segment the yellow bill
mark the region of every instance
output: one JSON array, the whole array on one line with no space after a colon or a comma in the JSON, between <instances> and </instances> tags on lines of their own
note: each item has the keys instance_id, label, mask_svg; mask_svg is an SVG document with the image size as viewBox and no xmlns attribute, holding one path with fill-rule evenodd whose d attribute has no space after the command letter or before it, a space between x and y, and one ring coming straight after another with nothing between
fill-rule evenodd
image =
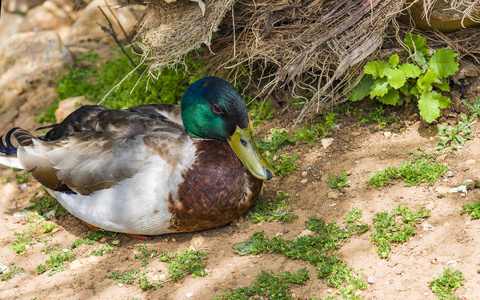
<instances>
[{"instance_id":1,"label":"yellow bill","mask_svg":"<svg viewBox=\"0 0 480 300\"><path fill-rule=\"evenodd\" d=\"M273 173L272 168L265 159L260 153L257 148L253 142L250 132L250 126L245 130L237 126L237 128L233 135L227 140L230 145L238 157L245 166L250 173L255 177L262 180L269 180L273 177Z\"/></svg>"}]
</instances>

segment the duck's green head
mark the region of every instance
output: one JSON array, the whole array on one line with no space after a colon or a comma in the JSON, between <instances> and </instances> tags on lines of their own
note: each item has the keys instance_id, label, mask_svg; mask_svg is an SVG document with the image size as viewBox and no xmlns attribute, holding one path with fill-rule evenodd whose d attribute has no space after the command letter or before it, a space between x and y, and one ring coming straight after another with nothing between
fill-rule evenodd
<instances>
[{"instance_id":1,"label":"duck's green head","mask_svg":"<svg viewBox=\"0 0 480 300\"><path fill-rule=\"evenodd\" d=\"M239 92L230 84L226 81L217 77L211 76L200 79L188 87L182 98L181 103L182 119L186 131L192 138L213 139L228 142L238 157L253 176L263 180L272 178L273 174L272 169L260 153L254 144L250 134L247 110L245 103Z\"/></svg>"}]
</instances>

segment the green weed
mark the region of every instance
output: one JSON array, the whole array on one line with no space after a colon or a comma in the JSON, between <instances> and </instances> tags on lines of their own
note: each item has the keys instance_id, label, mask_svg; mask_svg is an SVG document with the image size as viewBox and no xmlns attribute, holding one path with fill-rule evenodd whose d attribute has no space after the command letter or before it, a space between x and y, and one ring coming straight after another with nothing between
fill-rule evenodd
<instances>
[{"instance_id":1,"label":"green weed","mask_svg":"<svg viewBox=\"0 0 480 300\"><path fill-rule=\"evenodd\" d=\"M52 252L49 258L45 262L45 264L41 264L37 266L37 273L41 274L49 270L48 276L51 276L56 273L63 271L68 266L68 262L75 259L71 250L69 249L62 249L58 246L54 248L47 248L46 254Z\"/></svg>"},{"instance_id":2,"label":"green weed","mask_svg":"<svg viewBox=\"0 0 480 300\"><path fill-rule=\"evenodd\" d=\"M480 115L480 99L477 97L475 97L475 101L473 105L470 104L466 99L462 100L462 104L463 104L467 107L471 114L470 117L471 119L478 118Z\"/></svg>"},{"instance_id":3,"label":"green weed","mask_svg":"<svg viewBox=\"0 0 480 300\"><path fill-rule=\"evenodd\" d=\"M341 190L346 187L350 187L350 183L348 180L348 175L347 175L345 170L341 169L339 176L332 176L331 172L328 172L327 177L328 186L332 188Z\"/></svg>"},{"instance_id":4,"label":"green weed","mask_svg":"<svg viewBox=\"0 0 480 300\"><path fill-rule=\"evenodd\" d=\"M14 232L13 234L16 238L16 240L10 244L10 248L14 250L16 253L21 255L25 254L25 251L26 247L31 247L29 246L33 245L34 241L33 235L29 234L28 230L23 230L23 232Z\"/></svg>"},{"instance_id":5,"label":"green weed","mask_svg":"<svg viewBox=\"0 0 480 300\"><path fill-rule=\"evenodd\" d=\"M168 273L168 277L173 281L177 281L183 278L186 274L190 274L194 278L198 276L202 277L206 275L205 266L203 261L207 259L207 254L199 251L189 250L182 250L178 252L175 252L170 255L166 252L161 252L159 260L163 262L169 262L167 267Z\"/></svg>"},{"instance_id":6,"label":"green weed","mask_svg":"<svg viewBox=\"0 0 480 300\"><path fill-rule=\"evenodd\" d=\"M251 119L253 123L253 127L255 127L262 123L266 120L269 120L273 118L275 113L275 109L271 108L271 100L269 99L264 100L266 101L252 101L250 105L248 106L249 110L249 115L250 121ZM246 99L247 104L248 103L250 99Z\"/></svg>"},{"instance_id":7,"label":"green weed","mask_svg":"<svg viewBox=\"0 0 480 300\"><path fill-rule=\"evenodd\" d=\"M448 144L452 144L451 148L454 150L464 147L467 140L472 140L473 138L472 131L470 127L474 118L469 117L465 114L461 114L462 121L459 121L457 125L450 129L448 125L444 124L439 127L438 135L442 137L437 143L436 150L444 149Z\"/></svg>"},{"instance_id":8,"label":"green weed","mask_svg":"<svg viewBox=\"0 0 480 300\"><path fill-rule=\"evenodd\" d=\"M113 51L117 57L115 60L104 62L98 67L93 64L84 64L83 61L96 61L100 57L92 52L77 56L77 65L62 76L57 85L58 99L45 112L44 116L37 117L36 121L40 123L45 122L55 122L54 112L58 107L58 102L63 99L80 96L84 96L92 102L97 103L113 88L112 92L108 95L102 104L108 108L115 109L142 104L156 103L173 104L178 104L187 86L202 77L202 64L187 55L185 65L181 64L174 69L166 69L158 75L158 79L150 79L145 73L145 66L139 66L142 75L132 71L133 67L126 56L122 54L119 48L115 47ZM132 53L131 49L127 50L138 66L140 63L140 57ZM185 73L188 68L189 74Z\"/></svg>"},{"instance_id":9,"label":"green weed","mask_svg":"<svg viewBox=\"0 0 480 300\"><path fill-rule=\"evenodd\" d=\"M107 253L112 253L115 251L114 248L120 246L119 244L105 243L107 244L102 245L99 249L95 249L90 252L90 255L98 256L102 256Z\"/></svg>"},{"instance_id":10,"label":"green weed","mask_svg":"<svg viewBox=\"0 0 480 300\"><path fill-rule=\"evenodd\" d=\"M434 153L426 153L422 148L419 152L409 151L409 154L414 155L414 158L409 162L405 162L397 166L385 168L383 171L375 172L367 181L367 183L374 187L384 186L393 180L400 179L405 180L405 186L417 185L421 183L425 182L431 185L439 178L443 176L449 169L447 165L441 165L436 161L437 155Z\"/></svg>"},{"instance_id":11,"label":"green weed","mask_svg":"<svg viewBox=\"0 0 480 300\"><path fill-rule=\"evenodd\" d=\"M145 244L141 245L139 245L138 244L137 249L141 251L141 254L139 255L135 254L134 257L136 259L141 259L142 261L142 262L141 266L144 267L148 264L148 258L150 258L157 255L159 253L155 250L147 250L147 245Z\"/></svg>"},{"instance_id":12,"label":"green weed","mask_svg":"<svg viewBox=\"0 0 480 300\"><path fill-rule=\"evenodd\" d=\"M396 118L391 116L387 117L385 115L385 111L382 105L379 105L377 108L371 109L367 116L362 111L360 114L360 120L358 124L357 123L357 127L363 127L368 125L369 124L376 124L381 128L383 128L389 124L391 124L399 122L400 121Z\"/></svg>"},{"instance_id":13,"label":"green weed","mask_svg":"<svg viewBox=\"0 0 480 300\"><path fill-rule=\"evenodd\" d=\"M50 232L57 227L57 224L55 223L45 223L42 230L45 234L46 233Z\"/></svg>"},{"instance_id":14,"label":"green weed","mask_svg":"<svg viewBox=\"0 0 480 300\"><path fill-rule=\"evenodd\" d=\"M120 284L129 285L133 284L140 276L140 270L138 269L134 269L130 270L125 270L124 272L120 273L116 271L112 272L112 274L107 276L107 278L112 279L114 280L116 285Z\"/></svg>"},{"instance_id":15,"label":"green weed","mask_svg":"<svg viewBox=\"0 0 480 300\"><path fill-rule=\"evenodd\" d=\"M61 212L66 211L58 202L55 198L45 194L40 197L35 196L30 199L30 203L34 204L26 208L28 210L36 211L43 217L46 219L51 219L53 215L57 215Z\"/></svg>"},{"instance_id":16,"label":"green weed","mask_svg":"<svg viewBox=\"0 0 480 300\"><path fill-rule=\"evenodd\" d=\"M251 287L240 287L234 290L226 291L221 295L213 299L217 300L225 300L248 299L263 299L264 296L267 299L294 299L288 292L288 290L292 284L301 285L311 277L308 271L304 269L301 269L293 273L288 271L276 274L271 271L267 272L261 271L263 272L256 277L256 280Z\"/></svg>"},{"instance_id":17,"label":"green weed","mask_svg":"<svg viewBox=\"0 0 480 300\"><path fill-rule=\"evenodd\" d=\"M301 259L308 263L317 267L317 277L321 278L325 278L327 285L342 289L339 291L353 296L356 290L351 289L352 286L356 286L362 289L366 288L366 284L353 273L352 268L348 268L345 262L336 256L341 245L352 236L358 234L362 234L370 229L367 225L359 221L362 214L360 210L354 209L344 217L345 227L340 227L334 222L326 224L323 219L311 217L305 227L312 232L312 234L298 237L294 240L285 240L278 236L274 237L270 240L263 232L257 232L253 236L237 246L234 250L238 255L255 254L266 252L281 253L291 259ZM352 281L359 279L359 281L354 282Z\"/></svg>"},{"instance_id":18,"label":"green weed","mask_svg":"<svg viewBox=\"0 0 480 300\"><path fill-rule=\"evenodd\" d=\"M22 184L20 183L25 183L30 177L30 173L26 171L25 172L21 174L17 173L15 173L15 176L16 182Z\"/></svg>"},{"instance_id":19,"label":"green weed","mask_svg":"<svg viewBox=\"0 0 480 300\"><path fill-rule=\"evenodd\" d=\"M373 220L376 232L371 234L371 240L377 244L376 249L381 258L387 258L391 251L391 244L402 243L406 241L417 232L415 228L420 219L428 217L429 213L428 211L420 208L413 212L406 206L399 205L390 212L386 211L376 214Z\"/></svg>"},{"instance_id":20,"label":"green weed","mask_svg":"<svg viewBox=\"0 0 480 300\"><path fill-rule=\"evenodd\" d=\"M422 118L430 123L440 116L440 110L445 108L452 104L449 98L445 97L435 89L443 91L449 91L448 78L458 70L458 63L454 60L458 53L442 48L435 51L431 56L425 38L415 34L407 33L404 42L414 63L404 63L399 66L399 57L396 53L390 57L388 62L374 61L367 63L364 68L365 75L352 92L349 98L352 101L360 100L369 95L371 99L376 98L382 103L392 105L400 105L411 102L416 101Z\"/></svg>"},{"instance_id":21,"label":"green weed","mask_svg":"<svg viewBox=\"0 0 480 300\"><path fill-rule=\"evenodd\" d=\"M6 183L10 182L11 178L9 177L2 177L1 179L0 177L0 181L2 185L6 184Z\"/></svg>"},{"instance_id":22,"label":"green weed","mask_svg":"<svg viewBox=\"0 0 480 300\"><path fill-rule=\"evenodd\" d=\"M292 205L287 204L287 202L289 195L283 192L279 192L277 197L265 198L259 198L256 202L252 209L248 213L252 221L256 223L263 221L271 222L275 220L283 222L289 222L297 218L297 215L292 214Z\"/></svg>"},{"instance_id":23,"label":"green weed","mask_svg":"<svg viewBox=\"0 0 480 300\"><path fill-rule=\"evenodd\" d=\"M164 286L159 282L155 282L157 281L152 282L151 283L145 275L149 272L146 270L145 269L142 273L143 278L141 276L137 282L140 286L141 289L145 291L145 290L154 289L158 286Z\"/></svg>"},{"instance_id":24,"label":"green weed","mask_svg":"<svg viewBox=\"0 0 480 300\"><path fill-rule=\"evenodd\" d=\"M296 161L300 155L299 153L291 155L283 152L282 150L285 146L294 144L298 142L306 142L311 146L315 140L321 137L325 137L328 135L328 131L337 121L334 113L328 113L324 116L323 116L320 123L312 125L309 129L305 124L301 129L292 131L294 135L293 137L288 134L287 130L283 129L279 130L276 126L270 130L270 135L256 140L256 144L260 151L275 170L277 176L284 177L298 169L297 163Z\"/></svg>"},{"instance_id":25,"label":"green weed","mask_svg":"<svg viewBox=\"0 0 480 300\"><path fill-rule=\"evenodd\" d=\"M478 201L469 203L465 203L463 204L463 208L461 212L461 214L470 213L471 215L471 219L479 219L480 217L480 200Z\"/></svg>"},{"instance_id":26,"label":"green weed","mask_svg":"<svg viewBox=\"0 0 480 300\"><path fill-rule=\"evenodd\" d=\"M457 297L453 297L453 292L463 285L463 277L462 273L458 270L453 271L453 268L445 268L443 274L439 274L439 278L429 282L430 287L440 300L446 300L461 299Z\"/></svg>"},{"instance_id":27,"label":"green weed","mask_svg":"<svg viewBox=\"0 0 480 300\"><path fill-rule=\"evenodd\" d=\"M74 245L77 247L81 247L80 246L85 244L92 245L97 241L98 241L105 237L109 237L114 238L118 236L118 233L108 231L101 229L98 229L94 230L88 230L86 238L81 238L74 241Z\"/></svg>"},{"instance_id":28,"label":"green weed","mask_svg":"<svg viewBox=\"0 0 480 300\"><path fill-rule=\"evenodd\" d=\"M1 277L0 276L0 281L5 281L11 278L17 274L24 272L24 268L15 266L11 266L9 269L9 271Z\"/></svg>"}]
</instances>

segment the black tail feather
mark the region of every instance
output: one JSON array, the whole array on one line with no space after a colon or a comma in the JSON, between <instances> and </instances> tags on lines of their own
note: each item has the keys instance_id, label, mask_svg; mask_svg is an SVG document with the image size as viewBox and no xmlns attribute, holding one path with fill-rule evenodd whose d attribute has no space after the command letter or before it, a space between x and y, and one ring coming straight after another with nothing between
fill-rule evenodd
<instances>
[{"instance_id":1,"label":"black tail feather","mask_svg":"<svg viewBox=\"0 0 480 300\"><path fill-rule=\"evenodd\" d=\"M14 131L15 131L22 128L19 127L15 127L8 131L5 138L6 147L3 141L3 136L0 136L0 153L2 153L8 156L11 156L16 157L17 155L17 148L19 148L12 145L11 141L11 137Z\"/></svg>"}]
</instances>

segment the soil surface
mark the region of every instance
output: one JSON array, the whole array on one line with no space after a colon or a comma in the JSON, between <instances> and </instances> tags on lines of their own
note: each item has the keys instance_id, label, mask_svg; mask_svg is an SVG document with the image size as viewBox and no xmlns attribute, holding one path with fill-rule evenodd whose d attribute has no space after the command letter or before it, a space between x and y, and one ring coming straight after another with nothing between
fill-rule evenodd
<instances>
[{"instance_id":1,"label":"soil surface","mask_svg":"<svg viewBox=\"0 0 480 300\"><path fill-rule=\"evenodd\" d=\"M92 245L83 245L72 250L75 258L64 271L48 276L48 272L38 275L36 268L50 256L41 250L58 243L67 248L78 238L85 238L89 229L84 223L66 212L60 214L54 222L58 224L47 244L35 241L22 255L16 254L9 245L16 240L13 233L27 229L31 224L21 217L14 217L15 213L30 205L29 201L37 190L44 194L39 183L30 178L23 187L14 180L0 186L0 263L9 266L14 265L25 269L25 273L0 283L0 299L210 299L221 294L224 290L251 285L261 270L294 271L304 268L310 271L311 278L303 285L293 286L290 290L295 299L321 298L329 295L335 296L337 290L327 286L324 280L316 278L315 268L300 260L290 260L279 254L267 254L239 256L233 252L232 247L244 241L258 231L264 231L267 236L281 235L285 239L294 239L304 231L307 220L312 216L343 224L342 218L350 210L357 208L363 211L362 220L371 226L371 230L360 236L354 236L340 249L342 258L355 270L362 270L369 283L367 289L357 293L367 299L436 299L427 282L437 278L448 265L461 271L465 279L464 284L454 294L467 299L477 299L480 294L480 220L472 220L468 214L461 215L462 204L480 199L480 190L474 189L464 193L449 194L448 189L467 179L479 179L480 127L478 123L471 126L475 138L467 142L466 147L440 156L438 160L449 167L451 172L431 185L425 184L406 188L403 181L396 181L386 187L372 188L365 181L375 172L411 159L407 152L421 146L428 152L434 149L438 139L436 125L427 126L418 119L418 114L404 107L395 112L401 120L400 125L381 129L376 124L358 128L358 116L348 117L337 113L338 126L329 133L334 142L326 150L318 140L311 147L306 144L298 144L286 149L291 153L300 153L298 170L283 178L277 176L263 185L262 197L274 196L279 191L287 192L299 218L290 223L268 222L254 223L248 219L241 218L227 226L200 232L157 236L151 241L143 241L120 234L115 238L107 237ZM170 282L154 290L142 291L138 284L118 286L108 276L114 271L141 269L141 261L133 256L140 253L136 246L146 244L148 249L169 252L190 249L200 250L208 254L206 262L207 276L194 278L187 276L175 283ZM394 246L389 259L381 259L370 241L373 226L372 219L375 214L392 209L400 204L406 205L413 209L420 205L430 211L430 216L417 226L418 233L405 243ZM327 186L327 172L338 174L342 168L346 170L352 185L340 192ZM166 273L166 264L151 258L147 267L149 279ZM120 243L115 252L99 256L90 256L90 250L98 248L107 241ZM286 123L286 117L280 113L277 117L262 124L256 133L259 137L266 134L269 128ZM440 121L455 124L459 119L458 110L454 107L446 112ZM457 94L473 101L475 94L465 92L469 87L457 87ZM14 178L13 170L2 168L0 175ZM47 233L37 233L34 237L45 238ZM470 86L477 86L479 82L472 82Z\"/></svg>"}]
</instances>

